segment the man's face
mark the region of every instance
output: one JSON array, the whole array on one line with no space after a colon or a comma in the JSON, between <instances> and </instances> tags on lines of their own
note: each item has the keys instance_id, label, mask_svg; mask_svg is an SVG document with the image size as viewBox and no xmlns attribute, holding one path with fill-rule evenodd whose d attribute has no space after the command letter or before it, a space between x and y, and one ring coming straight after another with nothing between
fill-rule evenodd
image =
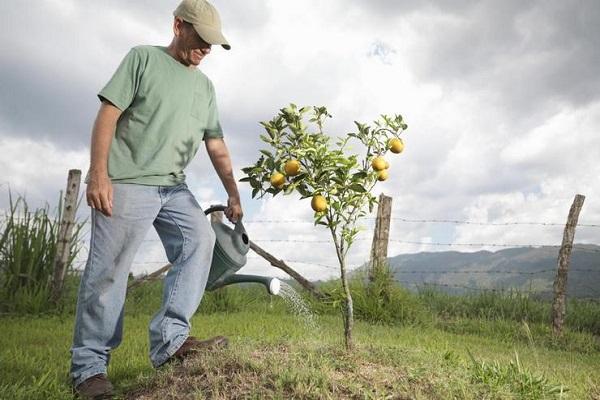
<instances>
[{"instance_id":1,"label":"man's face","mask_svg":"<svg viewBox=\"0 0 600 400\"><path fill-rule=\"evenodd\" d=\"M195 30L192 24L181 20L179 25L180 29L180 35L178 36L177 47L177 54L179 57L181 62L186 65L192 67L199 65L203 58L211 52L211 45L202 39Z\"/></svg>"}]
</instances>

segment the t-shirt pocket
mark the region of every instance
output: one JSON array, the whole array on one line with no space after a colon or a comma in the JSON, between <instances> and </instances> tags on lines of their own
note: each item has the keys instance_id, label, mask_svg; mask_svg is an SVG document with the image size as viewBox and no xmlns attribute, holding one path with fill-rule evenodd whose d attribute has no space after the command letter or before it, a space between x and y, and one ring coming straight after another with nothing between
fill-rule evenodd
<instances>
[{"instance_id":1,"label":"t-shirt pocket","mask_svg":"<svg viewBox=\"0 0 600 400\"><path fill-rule=\"evenodd\" d=\"M206 95L202 93L198 92L194 92L191 112L191 116L197 119L202 122L206 122L208 111L208 99Z\"/></svg>"}]
</instances>

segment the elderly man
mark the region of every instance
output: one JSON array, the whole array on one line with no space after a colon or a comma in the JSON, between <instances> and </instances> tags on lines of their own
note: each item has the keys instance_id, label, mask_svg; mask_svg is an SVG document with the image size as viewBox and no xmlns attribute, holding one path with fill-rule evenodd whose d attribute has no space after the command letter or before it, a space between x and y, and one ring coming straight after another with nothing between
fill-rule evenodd
<instances>
[{"instance_id":1,"label":"elderly man","mask_svg":"<svg viewBox=\"0 0 600 400\"><path fill-rule=\"evenodd\" d=\"M228 50L230 46L221 32L220 18L215 8L205 0L184 0L174 12L173 39L169 46L139 46L131 49L107 84L98 94L101 104L92 132L91 163L87 178L87 201L92 213L92 229L89 255L79 289L73 341L71 371L75 393L84 398L105 398L112 394L113 388L106 375L111 350L117 347L122 340L123 312L129 270L136 252L151 226L157 231L172 267L165 278L162 305L149 325L150 359L153 366L158 367L174 359L180 359L197 350L227 345L227 339L221 336L202 341L190 336L190 320L200 304L210 269L215 235L205 214L185 183L184 169L195 155L202 139L212 163L229 197L225 214L232 223L242 218L240 199L219 120L214 85L197 67L210 52L212 45L219 45Z\"/></svg>"}]
</instances>

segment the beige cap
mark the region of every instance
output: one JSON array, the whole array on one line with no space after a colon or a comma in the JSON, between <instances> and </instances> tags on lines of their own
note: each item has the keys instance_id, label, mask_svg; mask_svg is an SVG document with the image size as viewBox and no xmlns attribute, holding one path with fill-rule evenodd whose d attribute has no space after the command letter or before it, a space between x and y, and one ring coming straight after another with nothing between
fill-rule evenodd
<instances>
[{"instance_id":1,"label":"beige cap","mask_svg":"<svg viewBox=\"0 0 600 400\"><path fill-rule=\"evenodd\" d=\"M221 21L216 8L205 0L183 0L175 10L173 15L181 18L185 21L192 24L199 35L203 40L210 44L216 45L220 45L228 51L231 47L221 32Z\"/></svg>"}]
</instances>

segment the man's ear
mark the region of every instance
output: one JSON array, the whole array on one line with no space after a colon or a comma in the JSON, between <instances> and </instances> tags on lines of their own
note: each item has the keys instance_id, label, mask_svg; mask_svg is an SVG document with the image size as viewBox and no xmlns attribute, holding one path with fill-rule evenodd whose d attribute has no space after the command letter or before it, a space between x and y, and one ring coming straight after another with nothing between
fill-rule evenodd
<instances>
[{"instance_id":1,"label":"man's ear","mask_svg":"<svg viewBox=\"0 0 600 400\"><path fill-rule=\"evenodd\" d=\"M183 26L183 19L182 19L179 17L174 17L173 28L173 32L176 37L180 36L182 32Z\"/></svg>"}]
</instances>

